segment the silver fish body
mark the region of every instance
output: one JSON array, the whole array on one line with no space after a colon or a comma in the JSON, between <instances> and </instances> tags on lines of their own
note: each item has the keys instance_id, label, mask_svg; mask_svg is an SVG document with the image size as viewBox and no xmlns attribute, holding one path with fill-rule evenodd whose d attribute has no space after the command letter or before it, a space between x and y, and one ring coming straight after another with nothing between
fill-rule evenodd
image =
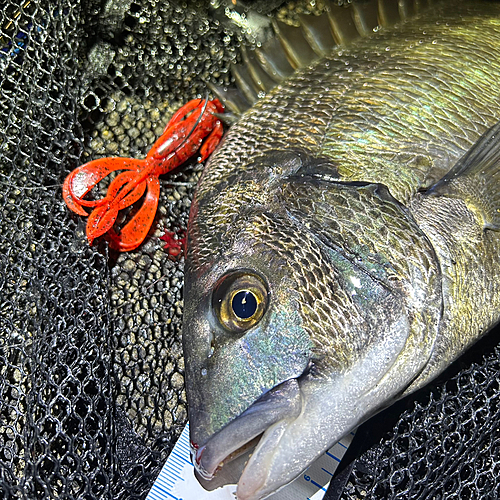
<instances>
[{"instance_id":1,"label":"silver fish body","mask_svg":"<svg viewBox=\"0 0 500 500\"><path fill-rule=\"evenodd\" d=\"M500 306L500 267L498 147L496 123L500 120L500 65L496 56L500 42L500 5L491 3L463 3L458 6L442 5L406 23L376 33L338 50L287 78L233 125L203 173L191 209L187 247L183 338L193 457L201 477L210 478L230 458L255 438L260 438L238 482L238 500L262 499L295 478L321 453L374 413L429 382L498 321Z\"/></svg>"}]
</instances>

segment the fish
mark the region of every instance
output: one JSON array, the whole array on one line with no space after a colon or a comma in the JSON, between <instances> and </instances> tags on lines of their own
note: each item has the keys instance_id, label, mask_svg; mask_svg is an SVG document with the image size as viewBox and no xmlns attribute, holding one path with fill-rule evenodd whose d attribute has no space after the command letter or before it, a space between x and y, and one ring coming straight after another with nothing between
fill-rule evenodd
<instances>
[{"instance_id":1,"label":"fish","mask_svg":"<svg viewBox=\"0 0 500 500\"><path fill-rule=\"evenodd\" d=\"M491 2L444 2L410 16L400 12L410 3L379 1L332 8L328 17L335 46L327 51L320 43L293 46L295 35L277 35L292 71L282 71L285 59L272 50L249 55L247 61L259 60L275 83L260 99L251 87L265 78L248 80L249 69L241 93L252 104L246 109L237 98L231 103L238 116L203 171L192 202L187 235L184 294L183 344L192 458L201 482L205 485L243 451L252 450L237 483L237 500L262 500L289 483L337 441L378 412L429 383L498 322L500 307L500 123L500 65L496 56L500 41L500 4Z\"/></svg>"}]
</instances>

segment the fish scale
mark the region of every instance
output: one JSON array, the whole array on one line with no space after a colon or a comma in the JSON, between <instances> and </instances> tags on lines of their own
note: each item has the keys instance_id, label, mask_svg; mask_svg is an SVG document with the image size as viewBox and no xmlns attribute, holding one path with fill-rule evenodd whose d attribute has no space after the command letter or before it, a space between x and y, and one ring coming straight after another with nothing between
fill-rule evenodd
<instances>
[{"instance_id":1,"label":"fish scale","mask_svg":"<svg viewBox=\"0 0 500 500\"><path fill-rule=\"evenodd\" d=\"M199 189L200 195L234 171L231 166L275 150L293 146L303 148L312 154L335 157L344 179L382 182L390 187L393 195L402 202L419 187L425 187L427 178L435 181L446 172L446 166L457 159L499 116L496 104L500 96L495 77L500 73L500 67L493 55L498 42L498 4L476 6L466 4L463 17L471 19L464 27L457 24L458 12L448 12L445 5L429 13L429 20L403 24L394 32L356 41L353 46L340 50L310 66L299 70L272 90L265 98L259 101L229 131L226 137L224 153L216 152ZM435 160L414 171L407 169L402 178L394 173L398 166L413 159L416 151L425 160L431 155ZM471 29L471 23L484 9L490 9L490 16L479 30ZM390 142L398 136L403 138L395 151ZM410 113L401 112L401 104L405 102L407 107L416 106ZM483 61L488 71L477 70L477 60ZM476 104L472 110L466 105L468 98L474 98ZM448 94L440 92L442 82L446 82ZM459 79L468 81L467 85L460 85ZM449 114L460 120L449 120ZM436 137L436 126L442 135ZM464 31L469 39L464 42Z\"/></svg>"}]
</instances>

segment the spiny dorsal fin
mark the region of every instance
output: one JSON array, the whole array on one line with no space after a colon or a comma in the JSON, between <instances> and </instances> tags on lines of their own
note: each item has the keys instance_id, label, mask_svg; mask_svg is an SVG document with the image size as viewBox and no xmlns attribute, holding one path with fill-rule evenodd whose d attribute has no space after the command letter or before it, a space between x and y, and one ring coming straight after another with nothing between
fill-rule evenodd
<instances>
[{"instance_id":1,"label":"spiny dorsal fin","mask_svg":"<svg viewBox=\"0 0 500 500\"><path fill-rule=\"evenodd\" d=\"M242 54L244 62L252 78L256 84L258 88L262 91L267 92L275 86L276 82L272 78L262 67L259 63L257 59L254 51L249 51L243 45L242 50Z\"/></svg>"},{"instance_id":2,"label":"spiny dorsal fin","mask_svg":"<svg viewBox=\"0 0 500 500\"><path fill-rule=\"evenodd\" d=\"M227 110L231 113L235 115L240 115L247 109L252 105L247 101L238 88L235 87L225 88L213 85L212 83L208 82L207 85L215 96L222 102L223 102Z\"/></svg>"},{"instance_id":3,"label":"spiny dorsal fin","mask_svg":"<svg viewBox=\"0 0 500 500\"><path fill-rule=\"evenodd\" d=\"M252 106L257 99L259 94L259 89L257 85L251 77L250 73L245 65L239 64L241 65L232 65L231 69L237 85L241 92Z\"/></svg>"},{"instance_id":4,"label":"spiny dorsal fin","mask_svg":"<svg viewBox=\"0 0 500 500\"><path fill-rule=\"evenodd\" d=\"M399 4L398 0L388 0L384 1L378 1L378 18L381 26L385 27L389 27L394 25L404 18L401 14L399 8Z\"/></svg>"},{"instance_id":5,"label":"spiny dorsal fin","mask_svg":"<svg viewBox=\"0 0 500 500\"><path fill-rule=\"evenodd\" d=\"M272 24L276 34L287 56L289 62L295 69L307 66L309 64L317 58L317 56L314 52L304 36L301 29L283 23L274 19Z\"/></svg>"},{"instance_id":6,"label":"spiny dorsal fin","mask_svg":"<svg viewBox=\"0 0 500 500\"><path fill-rule=\"evenodd\" d=\"M334 38L330 29L328 17L324 15L316 16L300 14L298 15L304 36L314 52L321 57L328 55L336 45Z\"/></svg>"},{"instance_id":7,"label":"spiny dorsal fin","mask_svg":"<svg viewBox=\"0 0 500 500\"><path fill-rule=\"evenodd\" d=\"M329 0L327 11L320 16L300 15L300 27L294 27L276 20L272 24L276 35L255 50L243 49L244 63L232 67L236 83L249 107L259 98L265 95L273 86L289 76L297 69L307 66L320 57L328 55L334 48L347 46L360 37L368 36L380 27L389 27L406 20L424 9L432 0L358 0L344 6L340 6ZM232 112L237 113L236 109L241 109L242 103L240 98L237 104L226 100L232 96L223 89L216 88L215 93Z\"/></svg>"},{"instance_id":8,"label":"spiny dorsal fin","mask_svg":"<svg viewBox=\"0 0 500 500\"><path fill-rule=\"evenodd\" d=\"M398 9L399 7L399 15L400 17L403 21L409 19L415 15L417 10L415 7L416 2L406 0L406 1L399 2Z\"/></svg>"},{"instance_id":9,"label":"spiny dorsal fin","mask_svg":"<svg viewBox=\"0 0 500 500\"><path fill-rule=\"evenodd\" d=\"M263 44L262 48L257 48L255 51L256 56L264 70L278 83L294 72L293 68L288 60L280 42L277 38L272 38Z\"/></svg>"},{"instance_id":10,"label":"spiny dorsal fin","mask_svg":"<svg viewBox=\"0 0 500 500\"><path fill-rule=\"evenodd\" d=\"M485 229L500 230L500 121L484 133L481 137L445 176L427 191L426 196L442 196L462 199L472 211L482 218Z\"/></svg>"},{"instance_id":11,"label":"spiny dorsal fin","mask_svg":"<svg viewBox=\"0 0 500 500\"><path fill-rule=\"evenodd\" d=\"M378 2L369 1L371 2L360 2L352 3L353 17L358 33L363 37L369 36L379 24L378 17Z\"/></svg>"},{"instance_id":12,"label":"spiny dorsal fin","mask_svg":"<svg viewBox=\"0 0 500 500\"><path fill-rule=\"evenodd\" d=\"M346 46L354 40L358 38L359 34L356 28L352 14L351 8L347 7L341 7L332 3L327 13L333 36L339 46Z\"/></svg>"}]
</instances>

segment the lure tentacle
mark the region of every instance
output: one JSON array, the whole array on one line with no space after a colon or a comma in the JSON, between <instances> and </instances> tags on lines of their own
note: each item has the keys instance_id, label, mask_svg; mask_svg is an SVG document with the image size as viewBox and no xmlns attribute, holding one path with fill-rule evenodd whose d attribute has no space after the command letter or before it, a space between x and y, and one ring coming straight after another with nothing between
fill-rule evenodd
<instances>
[{"instance_id":1,"label":"lure tentacle","mask_svg":"<svg viewBox=\"0 0 500 500\"><path fill-rule=\"evenodd\" d=\"M151 176L146 180L147 187L147 191L142 207L129 222L117 233L113 230L109 232L110 238L110 243L111 247L119 251L131 251L138 247L146 237L153 223L157 211L160 189L159 177L155 176Z\"/></svg>"},{"instance_id":2,"label":"lure tentacle","mask_svg":"<svg viewBox=\"0 0 500 500\"><path fill-rule=\"evenodd\" d=\"M138 160L129 158L111 157L91 161L73 170L66 178L63 184L63 198L69 209L80 215L87 216L88 214L82 207L94 207L102 205L106 203L105 198L93 201L82 198L102 180L111 173L120 170L134 170L142 168L143 160Z\"/></svg>"},{"instance_id":3,"label":"lure tentacle","mask_svg":"<svg viewBox=\"0 0 500 500\"><path fill-rule=\"evenodd\" d=\"M63 185L63 198L70 210L82 216L88 216L86 234L90 244L97 238L107 234L112 247L120 251L129 251L138 247L146 237L153 223L158 205L159 195L159 176L169 172L183 163L199 150L200 154L199 162L204 161L213 151L221 140L223 132L221 121L217 118L216 113L222 113L224 109L219 100L195 99L182 106L171 118L164 131L143 160L114 157L93 160L73 170L66 178ZM117 233L113 228L119 212L140 200L144 196L143 203L135 215ZM88 200L84 198L97 184L110 174L117 171L122 171L111 181L105 197L97 200ZM90 215L84 207L93 209Z\"/></svg>"}]
</instances>

